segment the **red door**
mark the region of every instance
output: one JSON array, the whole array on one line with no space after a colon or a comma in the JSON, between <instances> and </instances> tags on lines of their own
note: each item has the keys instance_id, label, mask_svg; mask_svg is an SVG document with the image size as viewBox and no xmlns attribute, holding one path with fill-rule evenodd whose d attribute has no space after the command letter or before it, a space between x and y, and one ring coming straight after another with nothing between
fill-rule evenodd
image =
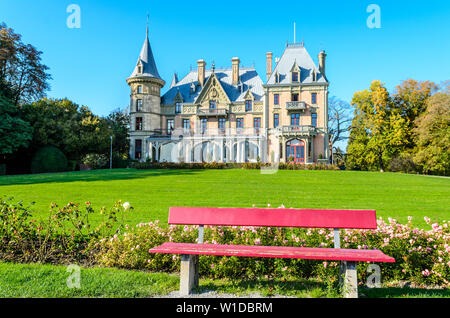
<instances>
[{"instance_id":1,"label":"red door","mask_svg":"<svg viewBox=\"0 0 450 318\"><path fill-rule=\"evenodd\" d=\"M289 141L286 146L286 153L287 151L286 157L289 162L300 163L305 163L305 144L303 141L296 139Z\"/></svg>"}]
</instances>

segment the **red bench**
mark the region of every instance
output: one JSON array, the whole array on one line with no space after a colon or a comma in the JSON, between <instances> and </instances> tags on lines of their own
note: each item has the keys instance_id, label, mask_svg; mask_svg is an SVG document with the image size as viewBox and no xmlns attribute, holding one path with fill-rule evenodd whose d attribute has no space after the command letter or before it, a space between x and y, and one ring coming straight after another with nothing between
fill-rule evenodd
<instances>
[{"instance_id":1,"label":"red bench","mask_svg":"<svg viewBox=\"0 0 450 318\"><path fill-rule=\"evenodd\" d=\"M181 254L180 293L187 296L194 287L198 286L198 255L208 255L254 257L290 258L341 261L341 266L344 276L344 297L358 298L357 283L357 269L356 262L360 261L369 262L396 262L392 257L387 256L378 250L364 250L340 249L340 229L377 229L376 212L372 210L325 210L301 209L218 208L171 207L169 213L169 224L180 225L199 225L199 235L198 244L180 243L165 243L150 250L150 253ZM329 228L334 228L334 248L319 248L268 246L246 246L207 244L203 243L204 225L213 226L241 226L274 227Z\"/></svg>"}]
</instances>

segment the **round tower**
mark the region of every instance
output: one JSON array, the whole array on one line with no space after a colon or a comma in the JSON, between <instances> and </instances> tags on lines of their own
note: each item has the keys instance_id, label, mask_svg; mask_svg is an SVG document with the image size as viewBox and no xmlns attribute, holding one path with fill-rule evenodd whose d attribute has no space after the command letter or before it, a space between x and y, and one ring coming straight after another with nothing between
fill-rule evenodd
<instances>
[{"instance_id":1,"label":"round tower","mask_svg":"<svg viewBox=\"0 0 450 318\"><path fill-rule=\"evenodd\" d=\"M147 27L146 38L134 70L127 82L131 89L130 100L130 158L138 160L145 160L149 155L148 143L147 140L149 136L161 134L161 90L164 86L165 82L160 76L158 72L152 51L149 40L148 25Z\"/></svg>"}]
</instances>

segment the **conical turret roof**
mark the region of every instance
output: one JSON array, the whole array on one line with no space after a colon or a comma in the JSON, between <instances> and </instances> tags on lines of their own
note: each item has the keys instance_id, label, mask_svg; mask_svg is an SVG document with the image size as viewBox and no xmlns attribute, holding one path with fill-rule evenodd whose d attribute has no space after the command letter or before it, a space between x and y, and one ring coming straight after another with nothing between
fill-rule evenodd
<instances>
[{"instance_id":1,"label":"conical turret roof","mask_svg":"<svg viewBox=\"0 0 450 318\"><path fill-rule=\"evenodd\" d=\"M162 80L158 72L151 47L149 39L149 35L148 26L147 27L146 38L142 48L135 68L130 78L137 77L149 77L156 78Z\"/></svg>"}]
</instances>

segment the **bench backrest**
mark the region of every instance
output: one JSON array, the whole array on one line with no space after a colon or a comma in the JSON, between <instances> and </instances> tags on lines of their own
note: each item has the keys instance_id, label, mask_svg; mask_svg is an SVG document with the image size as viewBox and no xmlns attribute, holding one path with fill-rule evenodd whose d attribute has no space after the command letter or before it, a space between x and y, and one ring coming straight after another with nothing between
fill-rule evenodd
<instances>
[{"instance_id":1,"label":"bench backrest","mask_svg":"<svg viewBox=\"0 0 450 318\"><path fill-rule=\"evenodd\" d=\"M171 207L169 213L169 224L180 225L205 225L228 226L247 226L270 227L293 227L316 228L353 229L377 229L376 214L376 210L347 210L301 209L279 209L245 208L217 208L195 207Z\"/></svg>"}]
</instances>

